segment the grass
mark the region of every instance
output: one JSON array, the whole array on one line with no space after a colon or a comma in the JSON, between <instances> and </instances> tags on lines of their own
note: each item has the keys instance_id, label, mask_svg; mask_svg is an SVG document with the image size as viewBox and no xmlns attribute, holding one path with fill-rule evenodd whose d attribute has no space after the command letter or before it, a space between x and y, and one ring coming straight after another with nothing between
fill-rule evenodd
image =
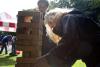
<instances>
[{"instance_id":1,"label":"grass","mask_svg":"<svg viewBox=\"0 0 100 67\"><path fill-rule=\"evenodd\" d=\"M0 55L0 67L14 67L14 64L16 63L15 60L16 62L16 57L12 57L8 55Z\"/></svg>"},{"instance_id":2,"label":"grass","mask_svg":"<svg viewBox=\"0 0 100 67\"><path fill-rule=\"evenodd\" d=\"M9 56L9 54L5 55L4 53L2 54L0 54L0 67L15 67L16 62L16 58L19 57L23 56L20 54L16 56Z\"/></svg>"},{"instance_id":3,"label":"grass","mask_svg":"<svg viewBox=\"0 0 100 67\"><path fill-rule=\"evenodd\" d=\"M20 54L17 56L10 56L7 54L8 55L0 54L0 67L15 67L16 62L16 58L19 57L23 56ZM71 67L86 67L86 65L83 61L82 63L82 60L77 60L73 66Z\"/></svg>"}]
</instances>

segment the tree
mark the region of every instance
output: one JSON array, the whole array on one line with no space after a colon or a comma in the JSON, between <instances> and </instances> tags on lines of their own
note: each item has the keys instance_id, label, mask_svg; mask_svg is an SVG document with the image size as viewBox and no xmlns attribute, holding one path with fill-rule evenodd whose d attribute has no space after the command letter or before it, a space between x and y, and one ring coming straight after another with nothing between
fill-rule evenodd
<instances>
[{"instance_id":1,"label":"tree","mask_svg":"<svg viewBox=\"0 0 100 67\"><path fill-rule=\"evenodd\" d=\"M90 17L94 20L98 22L99 22L100 16L100 0L55 0L50 2L50 6L49 9L52 9L56 7L63 8L75 8L79 9L84 12Z\"/></svg>"},{"instance_id":2,"label":"tree","mask_svg":"<svg viewBox=\"0 0 100 67\"><path fill-rule=\"evenodd\" d=\"M56 2L55 1L51 1L49 7L49 9L52 9L58 6Z\"/></svg>"}]
</instances>

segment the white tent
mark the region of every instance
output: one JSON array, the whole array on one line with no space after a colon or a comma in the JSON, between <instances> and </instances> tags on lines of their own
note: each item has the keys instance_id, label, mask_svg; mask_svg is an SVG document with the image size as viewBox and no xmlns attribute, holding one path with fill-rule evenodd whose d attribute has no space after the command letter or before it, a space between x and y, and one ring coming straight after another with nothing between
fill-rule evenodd
<instances>
[{"instance_id":1,"label":"white tent","mask_svg":"<svg viewBox=\"0 0 100 67\"><path fill-rule=\"evenodd\" d=\"M17 24L17 19L12 17L6 12L2 12L1 14L0 12L0 31L15 32L16 32Z\"/></svg>"}]
</instances>

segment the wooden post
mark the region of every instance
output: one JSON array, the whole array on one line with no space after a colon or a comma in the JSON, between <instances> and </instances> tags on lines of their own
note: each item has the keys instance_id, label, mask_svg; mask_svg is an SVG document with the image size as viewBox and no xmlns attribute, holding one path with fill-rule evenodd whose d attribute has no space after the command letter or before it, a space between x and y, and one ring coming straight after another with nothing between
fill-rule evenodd
<instances>
[{"instance_id":1,"label":"wooden post","mask_svg":"<svg viewBox=\"0 0 100 67\"><path fill-rule=\"evenodd\" d=\"M16 63L17 62L15 66L16 67L33 67L34 64L37 58L41 56L41 52L42 40L42 22L43 22L41 13L39 12L24 11L19 11L18 14L18 18L17 22L18 20L17 26L17 30L16 35L17 33L16 37L17 37L16 43L17 47L18 50L22 50L23 52L23 57L19 58L17 58L17 59Z\"/></svg>"}]
</instances>

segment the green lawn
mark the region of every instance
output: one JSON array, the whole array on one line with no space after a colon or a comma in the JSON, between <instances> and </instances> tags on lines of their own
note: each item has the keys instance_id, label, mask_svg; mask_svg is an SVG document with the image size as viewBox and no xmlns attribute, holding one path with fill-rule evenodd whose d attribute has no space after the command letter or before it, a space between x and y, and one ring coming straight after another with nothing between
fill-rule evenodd
<instances>
[{"instance_id":1,"label":"green lawn","mask_svg":"<svg viewBox=\"0 0 100 67\"><path fill-rule=\"evenodd\" d=\"M0 54L0 67L15 67L16 62L16 58L19 57L23 56L20 54L17 56L9 56L9 54L5 55L6 54Z\"/></svg>"},{"instance_id":2,"label":"green lawn","mask_svg":"<svg viewBox=\"0 0 100 67\"><path fill-rule=\"evenodd\" d=\"M16 56L12 56L1 54L0 55L0 67L15 67L16 62L16 58L19 57L23 56L21 55ZM77 60L73 66L71 67L86 67L85 63L80 60Z\"/></svg>"},{"instance_id":3,"label":"green lawn","mask_svg":"<svg viewBox=\"0 0 100 67\"><path fill-rule=\"evenodd\" d=\"M16 57L11 57L7 55L0 55L0 67L14 67L14 64L16 63L15 60L16 62Z\"/></svg>"}]
</instances>

